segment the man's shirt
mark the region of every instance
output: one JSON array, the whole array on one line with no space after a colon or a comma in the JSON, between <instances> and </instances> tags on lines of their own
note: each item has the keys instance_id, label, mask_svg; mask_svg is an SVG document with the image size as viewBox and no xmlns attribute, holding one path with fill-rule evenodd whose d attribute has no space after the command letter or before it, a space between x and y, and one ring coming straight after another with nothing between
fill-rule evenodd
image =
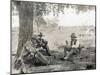
<instances>
[{"instance_id":1,"label":"man's shirt","mask_svg":"<svg viewBox=\"0 0 100 75\"><path fill-rule=\"evenodd\" d=\"M77 40L75 44L73 43L75 42L72 42L72 46L70 47L74 48L78 48L80 44L78 40Z\"/></svg>"}]
</instances>

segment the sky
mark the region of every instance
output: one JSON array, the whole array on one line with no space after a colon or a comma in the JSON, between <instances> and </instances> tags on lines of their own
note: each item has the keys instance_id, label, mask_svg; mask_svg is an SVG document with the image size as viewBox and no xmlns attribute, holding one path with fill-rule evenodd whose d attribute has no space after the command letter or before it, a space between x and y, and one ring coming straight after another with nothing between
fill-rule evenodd
<instances>
[{"instance_id":1,"label":"sky","mask_svg":"<svg viewBox=\"0 0 100 75\"><path fill-rule=\"evenodd\" d=\"M78 15L75 11L75 9L70 8L66 8L65 11L66 13L65 14L61 14L59 18L59 23L58 24L62 26L76 26L89 25L95 25L95 11L93 10L90 11L89 9L87 12L80 12Z\"/></svg>"},{"instance_id":2,"label":"sky","mask_svg":"<svg viewBox=\"0 0 100 75\"><path fill-rule=\"evenodd\" d=\"M82 26L86 25L86 26L90 25L94 25L95 27L95 10L89 10L85 12L81 12L78 14L77 14L75 9L71 8L65 8L64 11L65 13L64 14L60 13L59 16L58 18L57 16L58 21L58 25L61 26ZM52 15L47 15L49 16L45 16L45 17L50 19L54 19L54 16Z\"/></svg>"},{"instance_id":3,"label":"sky","mask_svg":"<svg viewBox=\"0 0 100 75\"><path fill-rule=\"evenodd\" d=\"M64 10L64 14L60 13L59 16L56 17L52 15L52 13L49 14L51 15L43 16L45 20L49 20L48 19L53 21L57 21L58 25L61 26L82 26L87 25L85 26L94 25L95 27L95 9L91 10L88 10L84 12L79 12L81 13L77 14L75 9L73 8L65 8ZM13 17L12 15L12 27L18 27L19 25L19 19L18 15L14 15ZM14 13L18 13L18 11L14 11Z\"/></svg>"}]
</instances>

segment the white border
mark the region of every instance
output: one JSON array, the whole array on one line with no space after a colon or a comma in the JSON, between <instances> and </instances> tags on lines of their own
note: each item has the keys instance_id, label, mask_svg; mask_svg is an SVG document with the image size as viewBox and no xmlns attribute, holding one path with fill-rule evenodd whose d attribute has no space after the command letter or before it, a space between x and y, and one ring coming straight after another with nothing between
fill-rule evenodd
<instances>
[{"instance_id":1,"label":"white border","mask_svg":"<svg viewBox=\"0 0 100 75\"><path fill-rule=\"evenodd\" d=\"M1 0L0 3L0 75L9 75L10 73L10 0ZM49 2L64 3L79 4L94 5L96 5L97 9L97 68L96 70L84 71L75 71L65 72L61 72L45 73L40 73L38 74L45 75L43 74L48 75L53 75L51 74L55 75L59 74L57 75L63 75L61 74L65 75L68 74L73 75L77 74L78 75L96 75L100 74L100 49L99 51L100 47L99 48L100 44L100 41L99 43L100 39L100 34L99 36L100 28L99 30L100 26L100 20L99 22L100 18L100 0L29 0L32 1L38 1Z\"/></svg>"}]
</instances>

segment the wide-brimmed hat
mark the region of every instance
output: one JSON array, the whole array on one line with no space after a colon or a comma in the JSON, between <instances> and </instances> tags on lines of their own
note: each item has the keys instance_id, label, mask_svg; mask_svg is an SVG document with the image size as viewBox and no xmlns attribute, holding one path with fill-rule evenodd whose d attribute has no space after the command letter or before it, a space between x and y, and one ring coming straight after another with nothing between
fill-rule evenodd
<instances>
[{"instance_id":1,"label":"wide-brimmed hat","mask_svg":"<svg viewBox=\"0 0 100 75\"><path fill-rule=\"evenodd\" d=\"M40 32L38 36L42 37L43 36L44 36L42 32Z\"/></svg>"},{"instance_id":2,"label":"wide-brimmed hat","mask_svg":"<svg viewBox=\"0 0 100 75\"><path fill-rule=\"evenodd\" d=\"M71 38L77 38L76 34L74 33L72 33L71 36Z\"/></svg>"}]
</instances>

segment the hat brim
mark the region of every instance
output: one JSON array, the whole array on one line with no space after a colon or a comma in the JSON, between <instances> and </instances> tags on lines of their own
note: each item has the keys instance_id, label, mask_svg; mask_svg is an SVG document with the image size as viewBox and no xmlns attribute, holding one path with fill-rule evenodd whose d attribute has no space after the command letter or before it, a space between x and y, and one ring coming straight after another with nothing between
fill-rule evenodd
<instances>
[{"instance_id":1,"label":"hat brim","mask_svg":"<svg viewBox=\"0 0 100 75\"><path fill-rule=\"evenodd\" d=\"M37 35L40 36L45 36L43 35Z\"/></svg>"},{"instance_id":2,"label":"hat brim","mask_svg":"<svg viewBox=\"0 0 100 75\"><path fill-rule=\"evenodd\" d=\"M73 38L77 38L75 35L74 37L70 37Z\"/></svg>"}]
</instances>

